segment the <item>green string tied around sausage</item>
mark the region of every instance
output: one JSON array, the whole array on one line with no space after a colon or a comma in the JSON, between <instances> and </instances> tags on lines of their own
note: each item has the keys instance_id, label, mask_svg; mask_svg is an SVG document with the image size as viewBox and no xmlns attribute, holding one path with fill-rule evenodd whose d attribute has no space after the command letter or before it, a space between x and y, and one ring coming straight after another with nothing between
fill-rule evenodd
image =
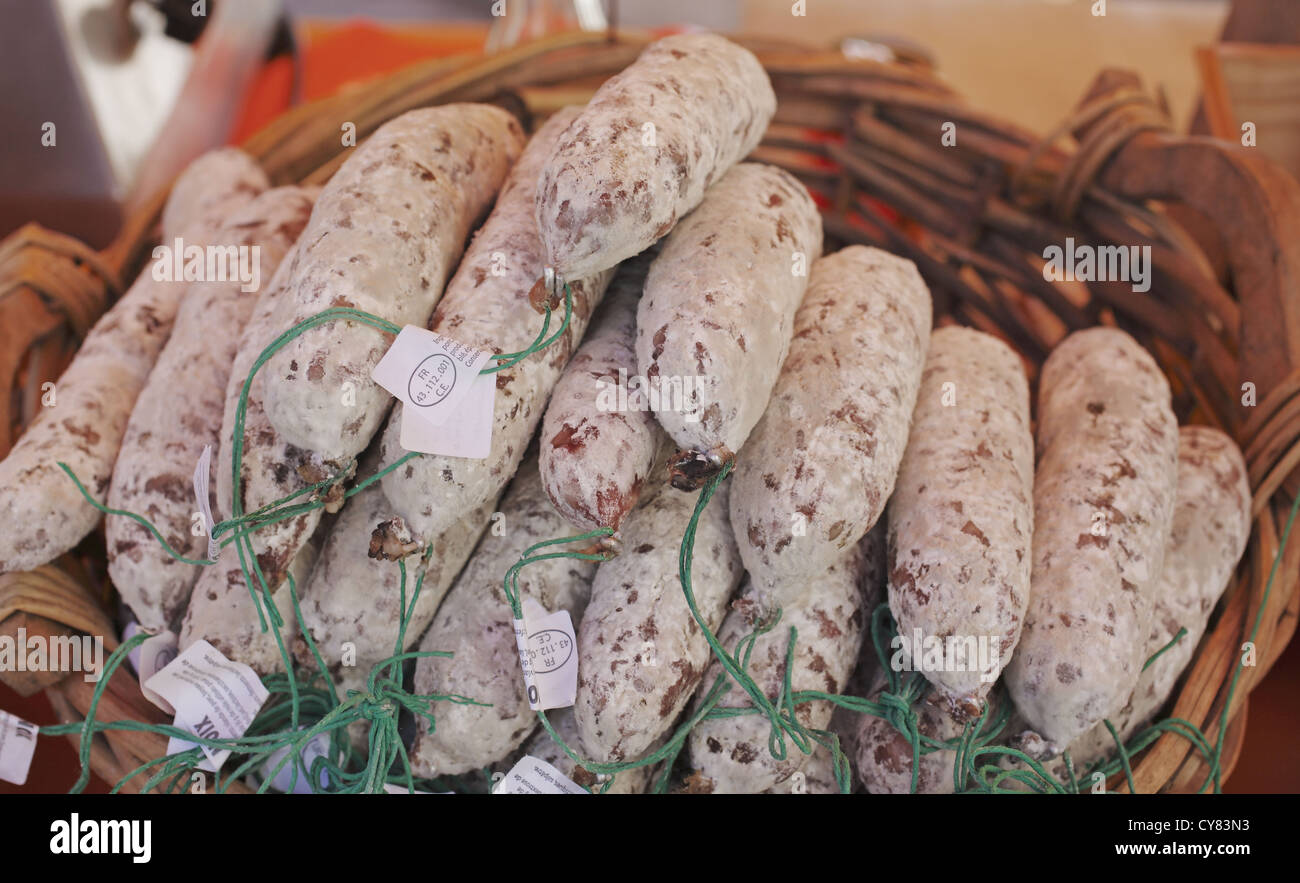
<instances>
[{"instance_id":1,"label":"green string tied around sausage","mask_svg":"<svg viewBox=\"0 0 1300 883\"><path fill-rule=\"evenodd\" d=\"M436 723L432 710L436 701L474 702L463 696L413 696L401 687L401 666L406 660L446 653L402 653L405 631L423 580L422 570L410 605L406 604L406 564L400 561L402 614L395 654L374 667L365 692L353 691L340 700L306 628L302 630L319 670L300 685L278 631L282 622L248 538L254 530L326 505L322 497L347 477L355 463L346 463L329 477L251 513L243 513L239 491L244 419L253 376L277 350L302 332L330 320L351 319L395 335L400 329L390 322L357 310L335 307L292 327L262 352L244 385L238 406L232 456L235 512L212 531L223 546L236 543L245 577L265 631L268 626L262 607L269 611L288 673L262 679L274 695L245 736L236 740L206 740L175 728L129 721L104 724L94 721L94 712L111 673L144 635L124 644L110 658L84 723L41 728L42 734L82 734L82 776L73 790L83 789L88 778L90 737L105 730L143 730L249 755L217 788L221 790L283 748L291 749L260 787L264 791L279 770L292 760L294 782L301 773L316 791L318 778L328 780L324 790L346 793L381 790L386 783L416 786L397 728L397 715L404 709ZM699 612L690 579L695 535L700 516L734 464L728 464L702 489L679 550L679 576L687 604L723 671L708 688L698 706L657 749L636 760L614 763L587 761L563 741L543 711L536 712L539 722L568 758L603 779L601 791L608 790L618 772L662 763L652 791L665 793L688 734L703 720L761 713L770 721L769 751L778 761L787 757L786 737L806 756L820 746L831 753L838 790L851 791L851 769L835 732L806 728L795 714L799 704L824 700L849 711L883 718L900 733L912 749L911 791L917 790L920 758L936 751L952 750L954 790L983 793L1080 793L1080 782L1067 751L1063 758L1068 780L1056 781L1038 760L1019 750L997 743L1010 718L1010 704L985 705L979 718L967 723L960 738L940 740L921 734L915 703L924 701L930 687L921 673L900 674L889 665L886 652L896 628L884 603L872 613L871 640L888 684L876 699L791 689L797 629L789 629L784 680L775 699L769 698L747 672L756 639L779 625L782 611L777 609L727 652ZM1123 744L1111 722L1105 722L1116 743L1116 757L1093 765L1082 778L1123 774L1132 793L1132 758L1167 732L1189 740L1209 769L1200 790L1221 788L1221 760L1229 710L1245 662L1238 660L1220 718L1218 739L1213 745L1192 722L1176 718L1159 721ZM608 537L613 531L605 529L535 544L506 573L503 586L514 617L522 618L518 584L520 569L535 562L563 557L601 561L609 552L541 551L550 547ZM148 762L117 785L156 766L145 787L172 790L184 784L203 757L198 748ZM572 312L572 291L565 284L565 317L558 331L547 337L552 312L546 308L542 330L527 350L493 357L500 363L480 373L500 371L553 343L567 330ZM1292 507L1250 635L1255 637L1300 504L1298 497ZM190 564L212 564L180 557L143 516L106 508L93 499L65 464L60 464L90 503L108 514L130 517L146 526L173 557ZM370 724L368 761L359 770L345 728L361 720ZM330 757L317 757L308 770L298 755L311 739L329 732ZM348 499L420 453L409 453L390 466L346 489ZM750 698L749 707L719 707L720 700L735 685ZM1146 661L1148 666L1186 635L1185 628ZM302 624L296 590L289 578L295 614Z\"/></svg>"},{"instance_id":2,"label":"green string tied around sausage","mask_svg":"<svg viewBox=\"0 0 1300 883\"><path fill-rule=\"evenodd\" d=\"M451 655L439 651L403 653L404 638L426 575L422 567L408 605L406 561L400 560L400 612L395 654L373 666L365 691L352 691L340 698L304 622L293 577L286 577L301 634L318 667L305 683L300 683L281 633L284 620L271 597L271 589L253 550L251 535L257 530L326 506L325 495L345 480L356 467L351 459L331 475L247 514L243 510L241 486L245 418L255 373L283 346L310 329L332 321L351 320L395 336L401 328L380 317L352 308L331 308L302 321L278 336L260 353L241 389L232 441L232 516L213 526L212 537L224 547L235 543L242 571L264 633L272 628L286 672L261 678L271 695L244 736L238 739L208 739L171 726L132 721L100 722L95 717L105 688L127 654L150 636L142 634L121 645L109 658L82 722L40 728L45 735L80 735L81 772L71 791L81 792L89 781L92 737L108 730L149 732L248 757L226 777L215 777L218 792L266 763L277 751L288 749L258 788L264 792L284 767L292 762L290 791L303 775L313 789L344 793L383 791L383 785L395 783L415 789L409 761L397 727L402 710L424 717L435 727L432 708L436 701L481 704L457 695L414 695L402 685L402 663L423 657ZM205 755L195 748L152 760L122 777L112 790L153 769L142 790L174 791L188 782ZM493 355L496 364L479 371L488 375L508 368L557 341L570 327L573 310L572 288L564 284L565 313L558 329L551 333L552 308L545 306L540 333L524 351ZM88 503L106 515L131 518L146 528L170 556L185 564L208 567L216 561L189 559L174 549L144 515L106 507L93 497L66 463L57 464L69 476ZM419 454L411 451L394 463L344 490L343 499L351 498ZM366 723L369 751L362 765L345 732L352 723ZM301 752L316 736L329 734L329 756L317 757L309 770L301 761ZM424 549L425 560L433 553L431 544Z\"/></svg>"},{"instance_id":3,"label":"green string tied around sausage","mask_svg":"<svg viewBox=\"0 0 1300 883\"><path fill-rule=\"evenodd\" d=\"M978 719L967 723L960 738L940 740L921 733L915 704L925 700L930 688L922 673L912 672L905 677L890 664L887 651L897 630L886 603L879 605L872 615L871 638L879 666L888 678L886 687L873 702L865 698L814 691L792 691L790 684L797 630L791 627L782 690L771 701L746 672L754 642L779 622L779 610L742 639L733 653L727 652L697 610L690 578L696 527L707 503L733 466L729 464L703 488L681 544L678 573L686 600L714 655L725 670L709 688L699 706L660 748L639 759L618 763L588 762L562 740L542 711L537 717L560 749L578 765L602 776L661 762L665 765L652 790L662 793L670 781L671 770L691 729L703 720L761 713L771 721L769 749L774 759L785 759L785 735L805 754L810 754L813 742L831 752L836 783L842 793L851 791L849 764L834 732L805 729L794 714L794 708L806 702L826 701L856 713L882 718L897 730L912 748L911 792L917 791L921 756L944 750L954 751L953 786L958 793L1081 793L1080 781L1068 751L1063 756L1067 781L1057 781L1034 756L997 742L1010 721L1011 703L1001 702L996 711L986 702ZM1221 760L1228 714L1244 663L1239 658L1220 717L1218 740L1212 745L1198 726L1180 718L1168 718L1145 728L1124 745L1111 721L1104 722L1116 744L1116 757L1094 763L1082 778L1086 780L1100 775L1104 780L1123 771L1130 793L1137 793L1132 776L1132 758L1168 732L1188 740L1206 763L1207 774L1199 789L1221 792ZM1255 638L1300 505L1300 496L1293 503L1249 639ZM717 702L735 683L751 698L752 706L745 708L717 708ZM1186 636L1186 629L1182 629L1147 660L1144 669ZM517 579L518 569L529 562L533 547L512 568L506 580ZM609 532L600 531L540 545L586 539ZM1021 768L1005 766L1004 761L1016 762ZM1007 787L1007 782L1017 782L1021 788Z\"/></svg>"}]
</instances>

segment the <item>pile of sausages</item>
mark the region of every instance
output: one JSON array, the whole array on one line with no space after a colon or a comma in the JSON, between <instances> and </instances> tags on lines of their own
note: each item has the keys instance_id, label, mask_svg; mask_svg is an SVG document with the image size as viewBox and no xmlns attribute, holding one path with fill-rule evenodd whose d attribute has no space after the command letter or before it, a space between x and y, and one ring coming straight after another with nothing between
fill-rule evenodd
<instances>
[{"instance_id":1,"label":"pile of sausages","mask_svg":"<svg viewBox=\"0 0 1300 883\"><path fill-rule=\"evenodd\" d=\"M965 327L933 327L930 292L912 262L862 245L825 255L818 206L791 174L743 159L756 147L777 107L766 73L750 52L714 34L690 34L658 40L582 107L559 111L528 140L513 116L491 105L455 104L409 112L376 130L322 189L272 188L251 158L231 148L200 158L176 183L162 220L164 241L260 248L265 285L249 293L236 281L156 281L149 268L94 328L43 412L0 466L0 572L34 568L65 554L96 528L100 515L56 464L65 461L96 501L145 516L181 557L207 558L191 476L203 447L215 448L209 504L217 521L256 511L314 485L316 507L264 526L208 564L183 563L131 518L106 518L109 573L123 603L146 631L176 630L182 647L201 639L262 674L315 663L308 636L338 684L360 690L373 665L404 648L453 652L414 665L414 692L464 695L486 704L437 704L436 727L421 719L409 755L420 776L457 775L529 752L588 787L599 781L553 743L529 708L502 576L537 541L600 530L607 560L548 559L520 571L519 595L577 622L577 701L551 719L571 747L591 762L632 762L659 748L722 675L704 627L729 651L758 628L746 671L773 701L785 689L878 696L888 682L868 635L874 607L887 601L901 639L892 663L927 678L918 721L925 736L950 740L989 706L1014 705L1014 743L1042 758L1106 756L1104 720L1130 736L1165 705L1243 551L1249 534L1249 492L1240 450L1218 430L1176 426L1167 382L1152 357L1122 330L1100 327L1068 335L1045 362L1038 385L1035 433L1023 360L997 337ZM425 454L402 461L401 408L370 376L393 337L348 317L318 324L287 342L249 379L264 350L287 329L332 307L353 308L500 355L526 349L541 327L534 294L541 279L569 286L572 316L553 344L497 372L490 455L479 460ZM765 715L707 717L691 730L682 759L696 791L836 791L827 748L772 754ZM796 707L798 723L849 746L858 781L872 792L910 789L912 747L888 722L816 700ZM679 578L679 552L702 485L729 469L694 532L691 610ZM920 790L953 790L951 751L921 758ZM350 498L323 481L342 472L346 482L397 466ZM649 768L617 774L614 791L646 790ZM422 593L401 610L400 557ZM719 705L743 708L751 697L734 683ZM913 635L972 651L936 656ZM1143 663L1184 627L1188 634L1148 669ZM279 608L279 636L255 596ZM260 573L250 594L244 568L254 560Z\"/></svg>"}]
</instances>

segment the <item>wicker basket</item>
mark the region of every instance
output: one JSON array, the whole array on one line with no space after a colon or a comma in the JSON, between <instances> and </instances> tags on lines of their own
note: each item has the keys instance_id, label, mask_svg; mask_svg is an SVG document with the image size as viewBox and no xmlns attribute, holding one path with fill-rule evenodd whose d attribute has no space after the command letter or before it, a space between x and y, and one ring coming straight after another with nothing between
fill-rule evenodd
<instances>
[{"instance_id":1,"label":"wicker basket","mask_svg":"<svg viewBox=\"0 0 1300 883\"><path fill-rule=\"evenodd\" d=\"M921 62L889 64L848 60L840 53L741 39L762 58L779 97L779 111L755 157L787 168L805 182L823 208L828 251L854 241L878 245L914 259L932 288L937 321L954 321L999 333L1022 353L1033 377L1049 349L1070 330L1105 322L1126 328L1155 354L1171 380L1179 422L1209 423L1236 437L1247 456L1255 522L1249 549L1187 673L1170 714L1198 724L1214 744L1242 644L1256 627L1257 665L1244 670L1228 711L1221 767L1229 773L1240 749L1249 691L1270 668L1294 632L1300 596L1300 542L1290 542L1270 593L1264 595L1300 470L1300 184L1247 147L1170 134L1160 108L1127 73L1103 72L1056 136L1044 140L970 108ZM339 127L351 121L361 136L408 109L451 101L488 101L506 107L531 126L562 105L584 101L603 79L631 63L645 42L641 35L597 36L574 33L485 58L456 58L424 63L342 95L291 110L245 145L277 184L325 181L342 160ZM39 406L40 382L56 378L87 328L138 271L155 235L162 193L151 210L129 219L119 239L103 253L31 225L0 245L0 381L14 391L0 406L0 454ZM34 572L0 577L0 630L111 633L112 592L104 577L102 540L95 535L72 554ZM1071 235L1078 242L1151 245L1155 283L1148 294L1134 294L1126 283L1051 283L1042 276L1042 249ZM1187 741L1168 733L1139 757L1132 776L1139 792L1196 790L1207 770ZM110 782L164 751L162 738L141 732L98 736L90 754L95 772ZM98 716L164 722L127 673L109 683ZM73 677L39 684L65 721L83 717L93 686ZM1254 384L1258 404L1243 407L1243 382ZM944 131L955 134L955 145L942 146Z\"/></svg>"}]
</instances>

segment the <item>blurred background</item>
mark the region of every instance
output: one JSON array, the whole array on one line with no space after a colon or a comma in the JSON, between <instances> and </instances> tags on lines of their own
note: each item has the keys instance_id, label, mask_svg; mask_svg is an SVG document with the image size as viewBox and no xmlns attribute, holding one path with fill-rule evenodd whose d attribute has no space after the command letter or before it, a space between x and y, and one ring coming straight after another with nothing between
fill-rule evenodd
<instances>
[{"instance_id":1,"label":"blurred background","mask_svg":"<svg viewBox=\"0 0 1300 883\"><path fill-rule=\"evenodd\" d=\"M21 0L0 6L0 83L11 135L0 148L0 237L32 219L100 246L113 236L123 204L132 205L166 183L191 158L213 143L238 142L294 103L319 98L421 59L508 45L548 30L580 26L599 29L614 17L619 27L665 29L688 26L827 45L852 36L923 51L972 104L1044 133L1074 105L1098 69L1116 65L1135 68L1147 83L1163 86L1176 127L1184 130L1195 114L1200 87L1194 49L1215 42L1229 20L1230 0L1108 0L1105 17L1091 14L1096 0L806 0L799 16L793 0L623 0L610 10L605 0ZM1241 40L1287 42L1296 36L1296 1L1239 3L1238 7L1292 7L1290 24L1277 23L1274 11L1239 12ZM49 123L54 124L55 152L41 140Z\"/></svg>"},{"instance_id":2,"label":"blurred background","mask_svg":"<svg viewBox=\"0 0 1300 883\"><path fill-rule=\"evenodd\" d=\"M325 97L423 59L489 51L566 28L710 29L829 46L869 55L903 53L926 58L971 104L1042 134L1066 117L1102 67L1128 67L1163 93L1177 130L1234 135L1243 119L1271 119L1276 137L1260 149L1300 171L1300 64L1295 53L1277 54L1250 48L1300 43L1300 0L1102 0L1106 15L1094 15L1098 0L617 0L342 0L5 0L0 6L0 94L7 135L0 143L0 239L30 220L77 237L99 249L111 242L125 215L145 202L196 155L220 143L238 143L294 105ZM1245 748L1227 791L1300 791L1300 757L1293 734L1300 730L1300 647L1297 641L1252 696ZM65 758L42 757L33 769L29 790L63 790L75 779L75 755L61 742ZM40 723L53 718L40 693L24 700L0 684L0 707Z\"/></svg>"}]
</instances>

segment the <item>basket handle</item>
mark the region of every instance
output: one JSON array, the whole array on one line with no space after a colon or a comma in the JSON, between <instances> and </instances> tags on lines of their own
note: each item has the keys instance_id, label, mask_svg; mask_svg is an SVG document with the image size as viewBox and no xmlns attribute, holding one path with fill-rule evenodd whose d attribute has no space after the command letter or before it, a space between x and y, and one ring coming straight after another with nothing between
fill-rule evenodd
<instances>
[{"instance_id":1,"label":"basket handle","mask_svg":"<svg viewBox=\"0 0 1300 883\"><path fill-rule=\"evenodd\" d=\"M1240 306L1239 383L1254 383L1259 402L1239 434L1246 445L1258 510L1292 474L1292 482L1300 481L1300 352L1300 184L1283 167L1252 149L1212 138L1143 130L1119 147L1099 171L1096 182L1118 196L1133 200L1153 199L1184 203L1213 221L1224 244ZM1098 76L1084 102L1090 102L1121 91L1141 87L1136 74L1108 70ZM1252 445L1254 439L1266 439L1268 444Z\"/></svg>"}]
</instances>

